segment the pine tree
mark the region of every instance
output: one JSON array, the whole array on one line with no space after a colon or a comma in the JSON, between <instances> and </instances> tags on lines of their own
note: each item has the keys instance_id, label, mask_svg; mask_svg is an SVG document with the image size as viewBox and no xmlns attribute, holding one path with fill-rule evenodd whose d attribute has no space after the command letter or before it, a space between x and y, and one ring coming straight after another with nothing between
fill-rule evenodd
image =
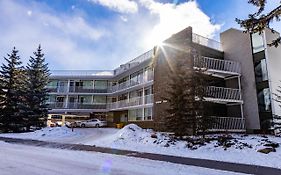
<instances>
[{"instance_id":1,"label":"pine tree","mask_svg":"<svg viewBox=\"0 0 281 175\"><path fill-rule=\"evenodd\" d=\"M257 7L258 7L258 11L256 13L250 14L248 19L241 20L236 18L236 22L243 28L248 32L252 34L253 33L260 33L266 28L270 28L270 22L271 24L274 20L279 21L280 21L281 11L281 2L280 0L280 5L275 8L268 13L267 14L263 14L266 4L266 0L248 0L248 4L249 3ZM279 37L272 41L273 42L268 44L268 45L277 47L280 43L281 45L281 37ZM274 29L272 27L271 29L272 33L275 33Z\"/></svg>"},{"instance_id":2,"label":"pine tree","mask_svg":"<svg viewBox=\"0 0 281 175\"><path fill-rule=\"evenodd\" d=\"M45 61L44 55L42 51L40 44L35 53L34 51L34 57L30 57L29 62L26 68L27 76L25 84L26 90L25 96L26 112L26 125L28 130L31 126L41 127L44 123L43 123L47 116L48 108L46 102L48 90L47 91L46 87L49 81L49 77L50 73L49 72L48 65Z\"/></svg>"},{"instance_id":3,"label":"pine tree","mask_svg":"<svg viewBox=\"0 0 281 175\"><path fill-rule=\"evenodd\" d=\"M0 72L0 109L0 123L2 123L2 130L7 131L17 131L22 127L23 119L22 121L23 107L23 99L22 97L23 93L23 89L24 71L22 65L21 67L22 61L21 63L20 58L18 55L18 50L14 47L11 54L7 54L8 58L3 57L7 64L2 64Z\"/></svg>"},{"instance_id":4,"label":"pine tree","mask_svg":"<svg viewBox=\"0 0 281 175\"><path fill-rule=\"evenodd\" d=\"M170 108L166 111L170 114L165 118L165 125L168 130L175 133L178 136L182 136L190 134L190 129L193 135L197 134L196 133L196 117L194 108L195 106L195 98L193 82L193 77L194 72L193 67L193 59L184 55L178 55L177 58L178 59L175 63L173 71L170 75L169 87L167 91L167 99L169 102Z\"/></svg>"}]
</instances>

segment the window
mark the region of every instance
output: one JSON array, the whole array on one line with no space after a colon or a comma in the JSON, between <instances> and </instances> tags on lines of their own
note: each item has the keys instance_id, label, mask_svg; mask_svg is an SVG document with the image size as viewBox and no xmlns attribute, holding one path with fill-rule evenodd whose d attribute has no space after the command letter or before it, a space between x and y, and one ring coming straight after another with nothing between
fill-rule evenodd
<instances>
[{"instance_id":1,"label":"window","mask_svg":"<svg viewBox=\"0 0 281 175\"><path fill-rule=\"evenodd\" d=\"M57 119L61 120L62 119L62 115L53 115L52 114L51 119Z\"/></svg>"},{"instance_id":2,"label":"window","mask_svg":"<svg viewBox=\"0 0 281 175\"><path fill-rule=\"evenodd\" d=\"M105 80L95 80L95 85L94 83L95 89L107 89L107 81Z\"/></svg>"},{"instance_id":3,"label":"window","mask_svg":"<svg viewBox=\"0 0 281 175\"><path fill-rule=\"evenodd\" d=\"M134 121L143 120L143 116L142 118L143 114L143 109L135 109L133 110L129 110L129 116L128 120L130 121Z\"/></svg>"},{"instance_id":4,"label":"window","mask_svg":"<svg viewBox=\"0 0 281 175\"><path fill-rule=\"evenodd\" d=\"M85 80L83 81L82 82L82 88L85 89L93 89L93 81L89 80Z\"/></svg>"},{"instance_id":5,"label":"window","mask_svg":"<svg viewBox=\"0 0 281 175\"><path fill-rule=\"evenodd\" d=\"M255 66L255 72L256 82L260 82L268 80L268 75L266 61L267 60L263 59L262 60L258 62Z\"/></svg>"},{"instance_id":6,"label":"window","mask_svg":"<svg viewBox=\"0 0 281 175\"><path fill-rule=\"evenodd\" d=\"M265 47L264 48L263 36L262 34L256 33L254 34L252 34L252 41L253 53L257 53L263 51Z\"/></svg>"},{"instance_id":7,"label":"window","mask_svg":"<svg viewBox=\"0 0 281 175\"><path fill-rule=\"evenodd\" d=\"M56 88L57 87L58 81L56 80L51 80L48 84L47 86L52 88Z\"/></svg>"},{"instance_id":8,"label":"window","mask_svg":"<svg viewBox=\"0 0 281 175\"><path fill-rule=\"evenodd\" d=\"M261 112L270 112L271 110L271 101L270 92L269 88L266 88L264 89L259 92L258 93L258 100L259 108Z\"/></svg>"},{"instance_id":9,"label":"window","mask_svg":"<svg viewBox=\"0 0 281 175\"><path fill-rule=\"evenodd\" d=\"M145 108L144 111L144 120L152 120L152 108Z\"/></svg>"},{"instance_id":10,"label":"window","mask_svg":"<svg viewBox=\"0 0 281 175\"><path fill-rule=\"evenodd\" d=\"M140 84L143 80L143 73L144 72L141 71L137 72L131 75L131 77L130 81L131 85Z\"/></svg>"},{"instance_id":11,"label":"window","mask_svg":"<svg viewBox=\"0 0 281 175\"><path fill-rule=\"evenodd\" d=\"M92 96L79 96L79 102L81 103L88 104L92 103Z\"/></svg>"},{"instance_id":12,"label":"window","mask_svg":"<svg viewBox=\"0 0 281 175\"><path fill-rule=\"evenodd\" d=\"M94 99L93 98L94 103L106 103L106 96L95 96L93 97Z\"/></svg>"},{"instance_id":13,"label":"window","mask_svg":"<svg viewBox=\"0 0 281 175\"><path fill-rule=\"evenodd\" d=\"M56 102L56 95L48 95L47 98L47 102Z\"/></svg>"}]
</instances>

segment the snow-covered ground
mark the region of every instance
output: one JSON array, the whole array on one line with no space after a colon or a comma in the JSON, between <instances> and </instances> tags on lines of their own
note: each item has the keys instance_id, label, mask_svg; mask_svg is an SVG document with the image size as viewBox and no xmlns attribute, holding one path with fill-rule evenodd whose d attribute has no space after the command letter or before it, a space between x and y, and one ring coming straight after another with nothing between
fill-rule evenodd
<instances>
[{"instance_id":1,"label":"snow-covered ground","mask_svg":"<svg viewBox=\"0 0 281 175\"><path fill-rule=\"evenodd\" d=\"M103 175L149 175L154 174L169 175L173 174L182 175L190 174L191 175L214 175L218 174L223 175L238 175L238 173L229 172L197 167L192 166L188 166L144 159L127 157L108 154L88 152L63 150L19 145L5 143L0 141L0 175L13 175L17 174L24 175L78 175L86 174Z\"/></svg>"},{"instance_id":2,"label":"snow-covered ground","mask_svg":"<svg viewBox=\"0 0 281 175\"><path fill-rule=\"evenodd\" d=\"M0 134L0 136L19 138L25 138L49 141L55 141L69 143L75 143L91 145L136 151L154 153L187 157L199 158L241 163L259 165L281 168L281 147L276 148L276 151L268 154L264 154L257 152L258 149L263 148L267 140L268 140L281 144L281 137L268 136L265 138L260 135L250 135L246 136L242 135L231 135L236 139L236 144L225 150L222 146L218 146L218 141L214 140L204 146L199 146L194 150L187 148L187 141L172 141L167 135L149 130L142 129L135 125L127 125L121 130L110 128L101 128L75 129L74 132L65 127L59 128L47 128L32 133L16 134ZM245 147L244 142L249 145Z\"/></svg>"}]
</instances>

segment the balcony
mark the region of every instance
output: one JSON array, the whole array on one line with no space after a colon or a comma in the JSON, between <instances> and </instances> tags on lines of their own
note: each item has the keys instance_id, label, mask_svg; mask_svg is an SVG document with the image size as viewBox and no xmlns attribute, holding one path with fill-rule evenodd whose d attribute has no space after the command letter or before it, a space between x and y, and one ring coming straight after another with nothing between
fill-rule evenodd
<instances>
[{"instance_id":1,"label":"balcony","mask_svg":"<svg viewBox=\"0 0 281 175\"><path fill-rule=\"evenodd\" d=\"M147 95L143 97L136 97L128 99L115 102L111 103L85 103L73 102L75 103L67 102L48 102L48 108L53 109L87 109L92 110L90 109L97 110L112 110L116 109L125 108L143 105L152 105L153 103L153 95Z\"/></svg>"},{"instance_id":2,"label":"balcony","mask_svg":"<svg viewBox=\"0 0 281 175\"><path fill-rule=\"evenodd\" d=\"M141 79L140 81L136 81L128 80L122 83L112 86L111 90L109 91L114 92L115 92L127 89L128 88L142 84L147 83L145 82L149 82L153 80L153 75L151 72L147 77L146 79Z\"/></svg>"},{"instance_id":3,"label":"balcony","mask_svg":"<svg viewBox=\"0 0 281 175\"><path fill-rule=\"evenodd\" d=\"M97 89L92 86L70 86L69 88L69 92L72 93L76 93L74 92L81 93L107 93L108 91L107 87L106 89Z\"/></svg>"},{"instance_id":4,"label":"balcony","mask_svg":"<svg viewBox=\"0 0 281 175\"><path fill-rule=\"evenodd\" d=\"M222 48L221 43L217 41L204 37L194 33L192 33L192 42L196 43L200 45L201 45L217 50L222 52L223 51Z\"/></svg>"},{"instance_id":5,"label":"balcony","mask_svg":"<svg viewBox=\"0 0 281 175\"><path fill-rule=\"evenodd\" d=\"M226 88L222 87L208 86L205 91L205 100L213 102L222 103L241 103L244 101L242 101L239 89Z\"/></svg>"},{"instance_id":6,"label":"balcony","mask_svg":"<svg viewBox=\"0 0 281 175\"><path fill-rule=\"evenodd\" d=\"M211 131L225 131L240 132L244 132L246 131L245 124L245 120L244 118L226 117L212 117L214 118L214 122L213 126L208 130Z\"/></svg>"},{"instance_id":7,"label":"balcony","mask_svg":"<svg viewBox=\"0 0 281 175\"><path fill-rule=\"evenodd\" d=\"M67 102L69 103L65 102L51 102L47 103L49 108L54 109L105 109L107 108L107 104L105 103L79 103L75 102L77 103Z\"/></svg>"},{"instance_id":8,"label":"balcony","mask_svg":"<svg viewBox=\"0 0 281 175\"><path fill-rule=\"evenodd\" d=\"M197 57L195 58L194 59L194 67L197 68L206 68L206 72L224 78L230 75L239 75L241 72L241 68L240 63L234 61L217 59L206 57Z\"/></svg>"},{"instance_id":9,"label":"balcony","mask_svg":"<svg viewBox=\"0 0 281 175\"><path fill-rule=\"evenodd\" d=\"M135 67L145 61L152 58L154 53L153 50L154 49L152 49L148 51L132 60L122 65L118 68L114 70L114 75L118 75L134 67Z\"/></svg>"},{"instance_id":10,"label":"balcony","mask_svg":"<svg viewBox=\"0 0 281 175\"><path fill-rule=\"evenodd\" d=\"M143 105L149 105L153 104L153 95L147 95L143 97L136 97L128 99L115 102L108 104L108 109L113 110L122 108L126 108L131 107Z\"/></svg>"}]
</instances>

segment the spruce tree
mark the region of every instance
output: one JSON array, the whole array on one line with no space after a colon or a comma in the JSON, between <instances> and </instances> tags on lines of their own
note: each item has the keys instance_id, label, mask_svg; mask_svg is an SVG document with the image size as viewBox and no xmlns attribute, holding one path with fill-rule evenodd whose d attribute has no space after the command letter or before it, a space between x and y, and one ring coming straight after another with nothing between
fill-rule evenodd
<instances>
[{"instance_id":1,"label":"spruce tree","mask_svg":"<svg viewBox=\"0 0 281 175\"><path fill-rule=\"evenodd\" d=\"M273 33L275 33L274 29L269 27L271 22L275 21L279 22L280 21L281 13L281 0L278 6L273 9L268 13L263 13L267 2L266 0L248 0L248 3L253 5L257 7L258 9L256 13L251 14L250 13L248 18L243 20L239 19L236 18L236 22L243 28L245 29L245 32L254 33L260 33L266 28L270 28L272 32ZM279 47L277 46L281 44L281 37L279 37L275 39L270 43L267 45L272 46Z\"/></svg>"},{"instance_id":2,"label":"spruce tree","mask_svg":"<svg viewBox=\"0 0 281 175\"><path fill-rule=\"evenodd\" d=\"M26 113L25 118L26 116L26 125L28 130L31 126L42 127L47 117L48 107L46 103L48 90L47 91L46 87L49 81L49 77L50 73L49 72L48 65L45 61L44 55L42 51L40 44L35 53L34 51L34 57L30 56L29 62L26 68L27 77L26 80L25 84L26 90L25 97Z\"/></svg>"},{"instance_id":3,"label":"spruce tree","mask_svg":"<svg viewBox=\"0 0 281 175\"><path fill-rule=\"evenodd\" d=\"M208 108L208 104L205 99L206 95L206 90L208 86L212 81L211 80L211 76L206 74L207 68L206 62L202 59L200 54L195 52L193 54L195 62L195 70L194 79L193 77L194 83L192 84L196 87L195 90L196 101L195 103L196 119L196 123L197 133L198 133L202 134L203 138L205 138L206 132L214 125L215 121L215 119L207 114Z\"/></svg>"},{"instance_id":4,"label":"spruce tree","mask_svg":"<svg viewBox=\"0 0 281 175\"><path fill-rule=\"evenodd\" d=\"M23 90L24 70L22 64L18 55L18 50L14 47L11 54L7 54L8 58L4 57L6 64L2 64L0 72L0 106L0 123L2 123L2 129L4 132L9 131L18 131L22 126L23 122L22 118L23 114Z\"/></svg>"},{"instance_id":5,"label":"spruce tree","mask_svg":"<svg viewBox=\"0 0 281 175\"><path fill-rule=\"evenodd\" d=\"M178 53L177 59L175 62L174 68L170 76L169 88L167 90L167 99L169 102L170 108L166 111L170 114L165 118L165 125L168 130L175 133L175 135L180 136L189 135L191 130L193 135L197 134L196 133L196 125L195 104L195 96L193 82L194 73L193 66L193 59L186 54L182 54Z\"/></svg>"}]
</instances>

